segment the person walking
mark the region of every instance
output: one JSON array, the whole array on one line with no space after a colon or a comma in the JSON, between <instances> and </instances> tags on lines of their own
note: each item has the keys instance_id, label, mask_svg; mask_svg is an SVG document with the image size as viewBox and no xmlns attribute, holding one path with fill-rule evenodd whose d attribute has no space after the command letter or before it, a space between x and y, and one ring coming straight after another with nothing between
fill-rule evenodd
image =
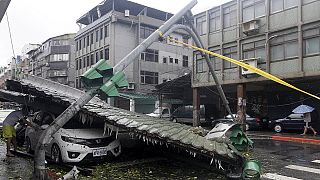
<instances>
[{"instance_id":1,"label":"person walking","mask_svg":"<svg viewBox=\"0 0 320 180\"><path fill-rule=\"evenodd\" d=\"M313 131L315 137L317 134L317 133L311 125L309 125L309 123L311 124L311 114L309 111L308 113L304 113L304 118L303 116L305 124L304 129L304 130L303 134L300 135L306 135L306 134L309 128L310 129Z\"/></svg>"},{"instance_id":2,"label":"person walking","mask_svg":"<svg viewBox=\"0 0 320 180\"><path fill-rule=\"evenodd\" d=\"M22 108L21 110L12 111L4 120L3 123L3 136L6 140L7 154L5 154L9 157L13 157L14 156L10 151L11 146L13 143L14 150L15 152L17 148L16 137L16 132L14 126L17 122L24 123L28 125L32 125L26 120L26 116L28 113L26 108Z\"/></svg>"}]
</instances>

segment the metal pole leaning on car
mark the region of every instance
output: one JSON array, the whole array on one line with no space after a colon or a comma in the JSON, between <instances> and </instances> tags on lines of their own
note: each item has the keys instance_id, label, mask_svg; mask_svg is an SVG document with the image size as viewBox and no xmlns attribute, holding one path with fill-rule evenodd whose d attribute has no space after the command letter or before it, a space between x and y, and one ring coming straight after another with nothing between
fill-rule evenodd
<instances>
[{"instance_id":1,"label":"metal pole leaning on car","mask_svg":"<svg viewBox=\"0 0 320 180\"><path fill-rule=\"evenodd\" d=\"M197 0L193 0L176 14L173 16L158 29L158 32L154 32L130 53L125 57L113 68L114 74L113 76L103 76L103 74L111 74L108 72L104 72L110 69L105 64L105 60L101 60L84 74L85 78L90 79L86 84L91 84L90 80L94 80L94 78L100 78L102 86L98 86L95 84L85 93L77 100L73 103L61 114L56 118L50 126L43 131L40 137L35 150L34 168L33 179L38 179L43 180L48 179L48 175L47 170L45 164L45 149L50 141L54 133L55 133L65 124L87 103L94 97L97 93L102 91L107 93L107 95L112 94L117 94L116 86L121 83L118 82L123 80L122 71L129 65L146 49L154 42L158 40L162 36L160 36L159 32L164 33L169 30L170 27L176 23L192 8L197 4Z\"/></svg>"}]
</instances>

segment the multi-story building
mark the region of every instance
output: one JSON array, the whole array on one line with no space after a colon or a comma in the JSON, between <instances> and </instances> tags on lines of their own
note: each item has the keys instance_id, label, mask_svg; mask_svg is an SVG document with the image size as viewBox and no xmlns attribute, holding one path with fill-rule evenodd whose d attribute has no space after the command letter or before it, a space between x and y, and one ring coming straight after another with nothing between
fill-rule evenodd
<instances>
[{"instance_id":1,"label":"multi-story building","mask_svg":"<svg viewBox=\"0 0 320 180\"><path fill-rule=\"evenodd\" d=\"M36 49L32 49L28 52L26 52L29 56L29 65L28 70L30 74L38 76L52 80L64 84L74 87L75 71L74 57L75 55L75 44L74 40L75 34L66 34L50 38L43 43Z\"/></svg>"},{"instance_id":2,"label":"multi-story building","mask_svg":"<svg viewBox=\"0 0 320 180\"><path fill-rule=\"evenodd\" d=\"M234 0L200 13L195 16L195 22L198 32L201 36L202 40L207 48L212 51L237 60L242 60L265 71L277 76L286 81L311 93L319 94L320 64L320 11L318 10L320 6L320 1L316 0ZM303 103L308 103L320 110L320 105L316 100L296 91L273 82L243 69L227 61L212 57L212 62L220 82L223 86L226 93L230 100L231 108L235 111L240 97L246 98L247 111L262 116L267 115L271 117L284 116L292 110L297 105ZM209 88L214 89L215 85L202 56L195 52L195 57L192 84L195 93L199 96L198 89ZM219 102L219 98L216 95L212 94L211 98L201 99L201 101ZM221 110L221 114L225 113L220 102L215 105Z\"/></svg>"},{"instance_id":3,"label":"multi-story building","mask_svg":"<svg viewBox=\"0 0 320 180\"><path fill-rule=\"evenodd\" d=\"M84 28L80 29L75 38L76 44L76 88L83 88L79 76L82 74L94 64L101 59L106 59L112 67L116 64L167 20L172 16L172 14L155 9L139 4L125 0L107 0L92 9L76 21L80 27L85 26ZM151 93L155 85L173 79L190 72L192 52L190 49L165 39L163 42L155 42L130 65L125 70L126 77L129 83L128 91L138 93ZM178 40L190 43L190 37L182 32L176 32L170 35Z\"/></svg>"}]
</instances>

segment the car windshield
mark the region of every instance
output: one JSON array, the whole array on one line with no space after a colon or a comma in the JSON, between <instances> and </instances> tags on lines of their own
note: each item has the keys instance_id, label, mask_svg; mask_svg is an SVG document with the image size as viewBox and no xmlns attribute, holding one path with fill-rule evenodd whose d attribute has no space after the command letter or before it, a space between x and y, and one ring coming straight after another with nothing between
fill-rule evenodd
<instances>
[{"instance_id":1,"label":"car windshield","mask_svg":"<svg viewBox=\"0 0 320 180\"><path fill-rule=\"evenodd\" d=\"M303 119L303 114L290 114L288 117L288 118L295 119Z\"/></svg>"},{"instance_id":2,"label":"car windshield","mask_svg":"<svg viewBox=\"0 0 320 180\"><path fill-rule=\"evenodd\" d=\"M91 123L88 121L84 123L83 123L80 121L76 119L72 119L68 121L63 127L65 129L92 129L103 128L104 126L104 122L100 121L99 122L97 121Z\"/></svg>"}]
</instances>

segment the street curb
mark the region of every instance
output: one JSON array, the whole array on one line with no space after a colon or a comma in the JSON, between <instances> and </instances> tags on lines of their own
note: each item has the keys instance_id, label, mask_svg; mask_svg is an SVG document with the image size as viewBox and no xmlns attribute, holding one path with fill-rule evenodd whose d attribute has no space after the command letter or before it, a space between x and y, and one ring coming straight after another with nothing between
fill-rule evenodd
<instances>
[{"instance_id":1,"label":"street curb","mask_svg":"<svg viewBox=\"0 0 320 180\"><path fill-rule=\"evenodd\" d=\"M286 141L298 142L303 143L317 144L320 145L320 140L318 139L302 138L293 137L279 136L271 136L271 139L275 140Z\"/></svg>"}]
</instances>

